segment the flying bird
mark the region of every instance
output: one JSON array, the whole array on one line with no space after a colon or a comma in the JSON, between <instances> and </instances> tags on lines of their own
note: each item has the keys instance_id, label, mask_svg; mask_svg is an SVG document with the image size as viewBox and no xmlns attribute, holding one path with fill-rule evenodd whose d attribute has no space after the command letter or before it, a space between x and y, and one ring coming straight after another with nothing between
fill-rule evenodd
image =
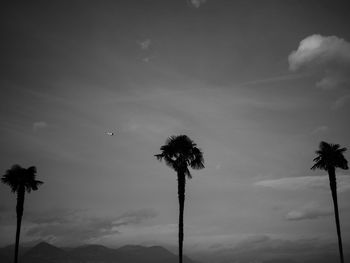
<instances>
[{"instance_id":1,"label":"flying bird","mask_svg":"<svg viewBox=\"0 0 350 263\"><path fill-rule=\"evenodd\" d=\"M106 132L106 135L111 136L115 135L114 134L114 132Z\"/></svg>"}]
</instances>

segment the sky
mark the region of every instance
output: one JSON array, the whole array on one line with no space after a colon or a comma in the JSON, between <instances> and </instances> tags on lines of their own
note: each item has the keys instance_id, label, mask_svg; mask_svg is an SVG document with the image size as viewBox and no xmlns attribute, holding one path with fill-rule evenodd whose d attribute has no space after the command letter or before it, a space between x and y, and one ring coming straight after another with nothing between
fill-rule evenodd
<instances>
[{"instance_id":1,"label":"sky","mask_svg":"<svg viewBox=\"0 0 350 263\"><path fill-rule=\"evenodd\" d=\"M0 156L0 170L2 174L14 164L38 167L37 179L45 182L39 190L26 195L21 240L24 244L45 240L55 245L66 246L96 243L115 248L126 244L163 245L176 251L178 210L176 173L154 157L170 135L186 134L203 150L206 169L192 171L193 178L186 185L184 252L202 262L254 262L282 258L297 262L322 255L323 259L337 254L337 241L331 196L325 171L310 171L319 142L323 140L349 147L350 73L350 22L348 1L246 0L242 1L208 0L125 0L119 1L47 1L4 3L0 12L2 39L0 43ZM14 243L16 197L7 186L0 184L0 246ZM350 171L337 170L340 214L344 249L347 254L350 248ZM115 136L108 136L105 132L114 132Z\"/></svg>"}]
</instances>

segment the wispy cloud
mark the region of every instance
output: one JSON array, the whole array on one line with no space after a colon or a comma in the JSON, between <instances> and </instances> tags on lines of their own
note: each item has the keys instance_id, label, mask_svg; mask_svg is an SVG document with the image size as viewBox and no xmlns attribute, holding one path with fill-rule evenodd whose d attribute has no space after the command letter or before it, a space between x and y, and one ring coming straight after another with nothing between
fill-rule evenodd
<instances>
[{"instance_id":1,"label":"wispy cloud","mask_svg":"<svg viewBox=\"0 0 350 263\"><path fill-rule=\"evenodd\" d=\"M144 61L146 63L147 63L154 59L155 58L157 57L155 56L148 56L150 57L145 57L141 60Z\"/></svg>"},{"instance_id":2,"label":"wispy cloud","mask_svg":"<svg viewBox=\"0 0 350 263\"><path fill-rule=\"evenodd\" d=\"M345 95L337 99L334 103L331 108L334 110L338 110L343 107L350 102L350 94L346 94L348 95Z\"/></svg>"},{"instance_id":3,"label":"wispy cloud","mask_svg":"<svg viewBox=\"0 0 350 263\"><path fill-rule=\"evenodd\" d=\"M62 210L60 213L40 218L35 216L27 220L30 224L25 234L28 237L36 239L42 239L61 244L78 244L87 243L94 239L119 233L118 228L122 226L135 225L139 224L146 220L156 217L157 215L156 211L152 209L143 209L141 210L131 211L116 217L94 217L88 215L82 211L66 211Z\"/></svg>"},{"instance_id":4,"label":"wispy cloud","mask_svg":"<svg viewBox=\"0 0 350 263\"><path fill-rule=\"evenodd\" d=\"M270 180L259 181L254 184L257 186L261 186L270 188L278 190L287 190L292 191L299 190L312 189L329 190L329 180L327 175L323 176L314 176L292 177L288 177ZM338 185L338 192L344 192L350 190L350 175L337 175Z\"/></svg>"},{"instance_id":5,"label":"wispy cloud","mask_svg":"<svg viewBox=\"0 0 350 263\"><path fill-rule=\"evenodd\" d=\"M138 224L147 219L149 219L153 218L157 216L157 212L153 209L141 209L143 210L138 210L127 212L120 216L115 220L114 219L113 224L119 226L121 225Z\"/></svg>"},{"instance_id":6,"label":"wispy cloud","mask_svg":"<svg viewBox=\"0 0 350 263\"><path fill-rule=\"evenodd\" d=\"M311 134L323 134L329 131L329 127L325 125L322 125L317 127L313 130L312 130Z\"/></svg>"},{"instance_id":7,"label":"wispy cloud","mask_svg":"<svg viewBox=\"0 0 350 263\"><path fill-rule=\"evenodd\" d=\"M324 74L323 78L315 84L316 86L325 89L329 89L350 84L350 79L349 75L350 71L350 43L343 39L336 36L324 36L315 34L307 37L300 42L298 49L291 53L288 58L290 70L295 71L299 70L304 71L313 70Z\"/></svg>"},{"instance_id":8,"label":"wispy cloud","mask_svg":"<svg viewBox=\"0 0 350 263\"><path fill-rule=\"evenodd\" d=\"M303 74L299 73L297 74L292 74L282 75L265 78L248 81L241 83L237 84L240 86L247 86L259 84L270 83L285 81L297 79L299 79L305 76L307 74Z\"/></svg>"},{"instance_id":9,"label":"wispy cloud","mask_svg":"<svg viewBox=\"0 0 350 263\"><path fill-rule=\"evenodd\" d=\"M287 213L286 218L288 220L293 221L317 219L322 217L326 217L332 215L333 213L332 209L329 207L323 207L320 205L314 202L313 202L300 207L299 209L293 210Z\"/></svg>"},{"instance_id":10,"label":"wispy cloud","mask_svg":"<svg viewBox=\"0 0 350 263\"><path fill-rule=\"evenodd\" d=\"M198 8L207 1L205 0L187 0L187 2L191 7Z\"/></svg>"},{"instance_id":11,"label":"wispy cloud","mask_svg":"<svg viewBox=\"0 0 350 263\"><path fill-rule=\"evenodd\" d=\"M34 122L32 125L32 128L34 132L36 132L41 129L47 128L48 126L48 124L44 121L36 121L38 122Z\"/></svg>"},{"instance_id":12,"label":"wispy cloud","mask_svg":"<svg viewBox=\"0 0 350 263\"><path fill-rule=\"evenodd\" d=\"M152 43L151 39L146 39L138 43L139 45L142 50L148 50L151 46Z\"/></svg>"}]
</instances>

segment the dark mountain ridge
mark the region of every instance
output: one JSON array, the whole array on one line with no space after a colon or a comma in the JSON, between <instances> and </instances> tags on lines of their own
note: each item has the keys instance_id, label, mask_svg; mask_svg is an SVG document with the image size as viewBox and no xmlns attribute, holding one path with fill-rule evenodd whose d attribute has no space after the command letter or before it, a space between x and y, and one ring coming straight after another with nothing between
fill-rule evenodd
<instances>
[{"instance_id":1,"label":"dark mountain ridge","mask_svg":"<svg viewBox=\"0 0 350 263\"><path fill-rule=\"evenodd\" d=\"M153 246L149 247L134 245L129 245L114 249L99 245L87 245L73 248L66 250L52 245L45 242L42 242L29 249L21 255L20 262L23 263L152 263L178 263L178 256L172 253L166 249L160 246ZM1 262L6 263L12 262L13 255L8 252L13 250L4 249L0 249ZM184 263L194 263L196 262L184 256Z\"/></svg>"}]
</instances>

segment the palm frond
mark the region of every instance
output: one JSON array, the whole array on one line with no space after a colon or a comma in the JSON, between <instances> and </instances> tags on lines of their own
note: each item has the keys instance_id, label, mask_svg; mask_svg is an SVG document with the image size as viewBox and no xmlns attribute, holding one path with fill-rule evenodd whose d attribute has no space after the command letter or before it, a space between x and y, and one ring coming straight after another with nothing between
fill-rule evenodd
<instances>
[{"instance_id":1,"label":"palm frond","mask_svg":"<svg viewBox=\"0 0 350 263\"><path fill-rule=\"evenodd\" d=\"M188 171L188 177L190 178L191 176L189 172L187 167L189 166L194 169L200 169L204 168L204 160L202 151L196 147L196 145L188 136L184 135L180 135L176 136L170 136L166 141L165 145L161 146L160 151L161 149L161 154L156 154L155 157L160 161L164 159L165 163L172 168L177 171L182 170Z\"/></svg>"},{"instance_id":2,"label":"palm frond","mask_svg":"<svg viewBox=\"0 0 350 263\"><path fill-rule=\"evenodd\" d=\"M199 148L195 147L193 149L193 158L191 162L190 163L191 168L198 170L204 168L204 159L202 151Z\"/></svg>"},{"instance_id":3,"label":"palm frond","mask_svg":"<svg viewBox=\"0 0 350 263\"><path fill-rule=\"evenodd\" d=\"M341 148L339 144L333 144L322 141L321 141L319 145L319 149L315 152L318 155L314 159L315 164L310 168L313 169L320 169L327 170L331 168L335 168L348 169L348 164L343 154L347 149L345 147Z\"/></svg>"},{"instance_id":4,"label":"palm frond","mask_svg":"<svg viewBox=\"0 0 350 263\"><path fill-rule=\"evenodd\" d=\"M185 172L184 170L184 175L187 176L188 179L192 179L192 176L188 168L186 166Z\"/></svg>"},{"instance_id":5,"label":"palm frond","mask_svg":"<svg viewBox=\"0 0 350 263\"><path fill-rule=\"evenodd\" d=\"M38 190L38 187L43 184L43 182L38 180L34 180L32 181L31 181L27 184L25 186L26 191L29 193L33 190L34 191Z\"/></svg>"},{"instance_id":6,"label":"palm frond","mask_svg":"<svg viewBox=\"0 0 350 263\"><path fill-rule=\"evenodd\" d=\"M175 170L177 170L177 166L175 161L170 157L168 156L164 156L164 160L167 165Z\"/></svg>"},{"instance_id":7,"label":"palm frond","mask_svg":"<svg viewBox=\"0 0 350 263\"><path fill-rule=\"evenodd\" d=\"M157 158L157 160L161 161L163 159L164 155L162 154L155 154L157 155L153 155Z\"/></svg>"},{"instance_id":8,"label":"palm frond","mask_svg":"<svg viewBox=\"0 0 350 263\"><path fill-rule=\"evenodd\" d=\"M10 187L12 192L16 192L18 187L18 185L17 184L13 184L10 178L9 177L5 177L5 176L1 178L2 183L4 183L4 184L9 186Z\"/></svg>"},{"instance_id":9,"label":"palm frond","mask_svg":"<svg viewBox=\"0 0 350 263\"><path fill-rule=\"evenodd\" d=\"M1 181L5 184L9 186L10 186L12 192L17 192L20 187L24 187L29 193L32 190L37 190L39 185L43 184L43 182L41 181L36 180L36 167L32 166L26 169L18 165L13 165L10 169L6 171L6 173L2 176Z\"/></svg>"}]
</instances>

